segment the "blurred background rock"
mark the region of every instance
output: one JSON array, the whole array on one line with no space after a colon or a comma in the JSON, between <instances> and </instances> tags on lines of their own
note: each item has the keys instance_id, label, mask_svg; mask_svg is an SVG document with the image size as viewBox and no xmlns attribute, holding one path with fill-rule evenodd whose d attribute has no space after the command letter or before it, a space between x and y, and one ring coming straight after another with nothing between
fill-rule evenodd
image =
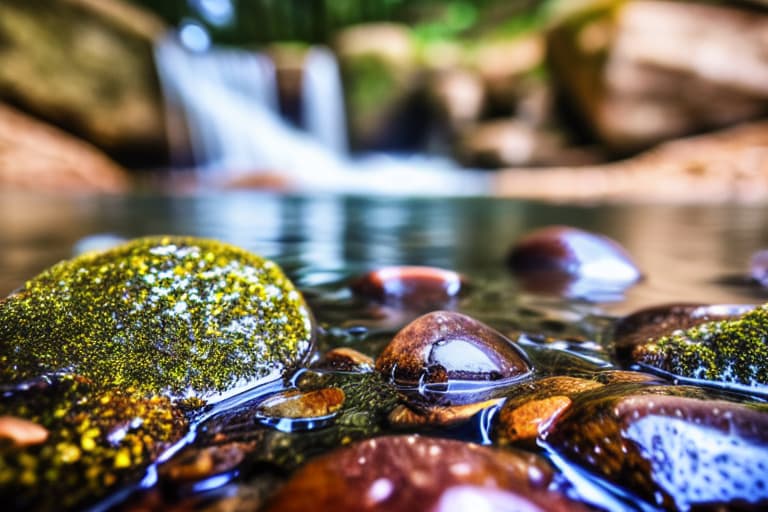
<instances>
[{"instance_id":1,"label":"blurred background rock","mask_svg":"<svg viewBox=\"0 0 768 512\"><path fill-rule=\"evenodd\" d=\"M529 196L553 199L761 200L768 196L768 125L763 121L768 105L768 6L763 2L616 0L410 0L296 0L276 2L265 0L3 0L0 15L0 184L26 188L126 191L137 186L185 187L203 185L362 192L389 187L392 191ZM665 141L699 135L637 156ZM751 124L722 134L707 134L747 122Z\"/></svg>"}]
</instances>

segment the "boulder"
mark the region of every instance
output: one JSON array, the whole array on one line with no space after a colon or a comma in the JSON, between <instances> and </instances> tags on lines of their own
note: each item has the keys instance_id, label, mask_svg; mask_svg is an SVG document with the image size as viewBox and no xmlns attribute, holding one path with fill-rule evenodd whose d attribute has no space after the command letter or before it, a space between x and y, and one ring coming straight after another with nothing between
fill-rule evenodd
<instances>
[{"instance_id":1,"label":"boulder","mask_svg":"<svg viewBox=\"0 0 768 512\"><path fill-rule=\"evenodd\" d=\"M40 122L0 103L0 188L45 190L58 192L126 192L130 184L127 172L96 148L65 133L58 129Z\"/></svg>"},{"instance_id":2,"label":"boulder","mask_svg":"<svg viewBox=\"0 0 768 512\"><path fill-rule=\"evenodd\" d=\"M0 97L37 117L57 125L82 137L114 156L132 161L165 158L166 138L163 108L153 58L153 40L165 30L163 24L151 15L129 4L116 0L6 0L0 6Z\"/></svg>"},{"instance_id":3,"label":"boulder","mask_svg":"<svg viewBox=\"0 0 768 512\"><path fill-rule=\"evenodd\" d=\"M591 2L593 8L568 15L551 31L549 39L549 60L560 85L599 139L620 153L637 150L662 140L723 126L761 115L768 105L768 59L762 50L768 40L768 15L732 7L664 1L645 1L629 2L611 1L607 2Z\"/></svg>"}]
</instances>

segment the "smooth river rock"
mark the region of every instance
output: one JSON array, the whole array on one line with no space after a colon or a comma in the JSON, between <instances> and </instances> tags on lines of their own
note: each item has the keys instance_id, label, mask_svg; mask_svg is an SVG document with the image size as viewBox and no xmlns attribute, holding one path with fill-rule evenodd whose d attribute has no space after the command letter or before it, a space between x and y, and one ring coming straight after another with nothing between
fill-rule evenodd
<instances>
[{"instance_id":1,"label":"smooth river rock","mask_svg":"<svg viewBox=\"0 0 768 512\"><path fill-rule=\"evenodd\" d=\"M484 506L483 510L511 510L538 511L580 511L585 509L580 504L572 502L559 492L547 489L554 475L542 458L530 453L499 450L459 441L410 435L380 437L359 442L314 459L298 470L267 504L267 512L281 512L314 510L323 512L411 510L416 511L444 511L463 510L458 504Z\"/></svg>"},{"instance_id":2,"label":"smooth river rock","mask_svg":"<svg viewBox=\"0 0 768 512\"><path fill-rule=\"evenodd\" d=\"M563 295L569 297L588 298L606 293L620 292L638 281L642 278L642 273L624 248L615 241L605 236L567 226L554 225L540 228L529 233L517 240L508 255L507 262L525 289L534 292Z\"/></svg>"},{"instance_id":3,"label":"smooth river rock","mask_svg":"<svg viewBox=\"0 0 768 512\"><path fill-rule=\"evenodd\" d=\"M463 314L445 311L436 311L419 317L399 331L376 360L376 371L396 384L405 387L427 384L448 384L459 381L504 382L524 377L530 373L531 366L526 354L509 339L485 324Z\"/></svg>"},{"instance_id":4,"label":"smooth river rock","mask_svg":"<svg viewBox=\"0 0 768 512\"><path fill-rule=\"evenodd\" d=\"M768 411L764 404L730 402L696 388L684 386L645 386L613 385L582 394L560 418L543 433L544 444L566 459L657 506L666 509L688 510L692 508L758 510L768 505Z\"/></svg>"}]
</instances>

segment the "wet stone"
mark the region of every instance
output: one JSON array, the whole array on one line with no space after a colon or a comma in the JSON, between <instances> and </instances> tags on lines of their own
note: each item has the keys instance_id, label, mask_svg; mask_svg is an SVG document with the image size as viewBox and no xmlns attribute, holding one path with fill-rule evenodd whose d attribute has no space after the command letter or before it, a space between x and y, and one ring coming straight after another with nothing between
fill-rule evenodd
<instances>
[{"instance_id":1,"label":"wet stone","mask_svg":"<svg viewBox=\"0 0 768 512\"><path fill-rule=\"evenodd\" d=\"M311 429L330 424L335 418L343 406L345 399L345 392L340 388L331 387L312 391L289 390L283 391L269 397L260 404L255 413L256 420L266 425L270 425L280 430L291 431Z\"/></svg>"},{"instance_id":2,"label":"wet stone","mask_svg":"<svg viewBox=\"0 0 768 512\"><path fill-rule=\"evenodd\" d=\"M712 382L725 386L761 394L768 392L768 304L754 309L735 319L711 321L683 330L677 330L665 336L649 340L635 347L632 353L632 360L642 366L660 370L672 375L705 383Z\"/></svg>"},{"instance_id":3,"label":"wet stone","mask_svg":"<svg viewBox=\"0 0 768 512\"><path fill-rule=\"evenodd\" d=\"M35 445L43 443L47 440L49 433L47 429L35 422L14 416L0 416L0 440L6 440L11 442L14 446L23 447Z\"/></svg>"},{"instance_id":4,"label":"wet stone","mask_svg":"<svg viewBox=\"0 0 768 512\"><path fill-rule=\"evenodd\" d=\"M529 233L516 242L508 255L507 264L519 279L524 289L534 293L554 294L572 298L599 299L618 294L642 278L641 272L626 251L615 241L605 236L566 226L548 226Z\"/></svg>"},{"instance_id":5,"label":"wet stone","mask_svg":"<svg viewBox=\"0 0 768 512\"><path fill-rule=\"evenodd\" d=\"M705 323L720 320L735 319L753 309L755 305L725 304L705 304L679 303L649 307L639 310L619 320L614 327L613 336L616 355L621 362L631 362L631 353L636 346L644 344L650 340L669 335L678 330L684 330Z\"/></svg>"},{"instance_id":6,"label":"wet stone","mask_svg":"<svg viewBox=\"0 0 768 512\"><path fill-rule=\"evenodd\" d=\"M303 511L310 510L342 512L347 511L438 510L444 509L446 498L460 493L467 485L467 492L478 497L495 499L499 492L511 495L522 510L583 510L582 506L569 500L562 494L548 488L553 478L552 471L543 459L533 454L508 450L503 451L459 441L415 436L385 436L356 443L311 460L296 472L267 504L266 511Z\"/></svg>"},{"instance_id":7,"label":"wet stone","mask_svg":"<svg viewBox=\"0 0 768 512\"><path fill-rule=\"evenodd\" d=\"M254 448L245 443L231 442L219 445L185 451L160 467L159 475L164 481L185 482L196 482L212 476L232 471L244 460L248 452Z\"/></svg>"},{"instance_id":8,"label":"wet stone","mask_svg":"<svg viewBox=\"0 0 768 512\"><path fill-rule=\"evenodd\" d=\"M561 456L658 507L685 510L697 507L712 509L727 507L759 509L768 505L768 412L763 405L737 403L720 399L697 388L683 386L643 387L633 390L621 385L602 388L579 396L556 424L551 425L543 434L545 445Z\"/></svg>"},{"instance_id":9,"label":"wet stone","mask_svg":"<svg viewBox=\"0 0 768 512\"><path fill-rule=\"evenodd\" d=\"M425 311L432 309L441 309L455 302L467 287L466 279L457 272L434 267L420 266L393 266L376 269L358 278L351 283L351 288L357 295L371 299L384 304Z\"/></svg>"},{"instance_id":10,"label":"wet stone","mask_svg":"<svg viewBox=\"0 0 768 512\"><path fill-rule=\"evenodd\" d=\"M417 426L440 427L446 427L469 420L473 416L484 410L497 406L504 399L494 398L484 401L452 406L429 406L425 407L400 405L393 409L388 418L390 425L397 427L413 427Z\"/></svg>"},{"instance_id":11,"label":"wet stone","mask_svg":"<svg viewBox=\"0 0 768 512\"><path fill-rule=\"evenodd\" d=\"M373 371L374 365L374 361L371 357L351 348L345 347L338 347L325 353L319 362L313 364L313 368L336 371L357 372L366 372Z\"/></svg>"},{"instance_id":12,"label":"wet stone","mask_svg":"<svg viewBox=\"0 0 768 512\"><path fill-rule=\"evenodd\" d=\"M213 400L264 379L273 379L303 362L312 347L313 331L311 315L298 291L275 263L235 247L214 241L180 237L156 237L135 240L102 253L88 253L56 265L26 283L22 290L8 298L0 308L0 380L13 383L47 373L74 372L91 380L97 387L132 386L139 392Z\"/></svg>"},{"instance_id":13,"label":"wet stone","mask_svg":"<svg viewBox=\"0 0 768 512\"><path fill-rule=\"evenodd\" d=\"M562 376L547 378L520 385L510 394L499 413L495 430L495 438L502 445L517 443L532 445L538 437L540 426L550 424L572 404L572 398L580 393L601 387L600 383L593 380Z\"/></svg>"},{"instance_id":14,"label":"wet stone","mask_svg":"<svg viewBox=\"0 0 768 512\"><path fill-rule=\"evenodd\" d=\"M140 397L132 390L108 390L92 394L92 386L80 379L64 376L44 390L36 389L33 396L27 390L0 401L0 416L22 417L48 433L44 440L30 444L0 444L0 502L14 504L15 509L60 510L92 504L118 486L137 481L147 466L187 432L188 425L184 413L166 397Z\"/></svg>"},{"instance_id":15,"label":"wet stone","mask_svg":"<svg viewBox=\"0 0 768 512\"><path fill-rule=\"evenodd\" d=\"M376 371L402 388L417 388L436 384L435 389L450 392L465 385L472 389L471 383L494 384L507 384L530 374L531 366L525 353L510 340L490 327L465 315L453 312L439 311L421 316L400 330L376 359Z\"/></svg>"}]
</instances>

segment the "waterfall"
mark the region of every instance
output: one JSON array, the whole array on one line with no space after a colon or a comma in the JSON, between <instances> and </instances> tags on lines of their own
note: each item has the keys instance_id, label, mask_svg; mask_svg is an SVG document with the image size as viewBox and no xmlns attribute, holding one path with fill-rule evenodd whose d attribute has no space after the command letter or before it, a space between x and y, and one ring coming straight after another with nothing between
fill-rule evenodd
<instances>
[{"instance_id":1,"label":"waterfall","mask_svg":"<svg viewBox=\"0 0 768 512\"><path fill-rule=\"evenodd\" d=\"M339 68L333 53L326 48L314 47L308 51L305 59L302 86L302 111L305 129L327 147L338 154L345 154L348 150L345 113L343 92Z\"/></svg>"},{"instance_id":2,"label":"waterfall","mask_svg":"<svg viewBox=\"0 0 768 512\"><path fill-rule=\"evenodd\" d=\"M396 157L392 155L375 155L353 161L347 156L346 120L339 71L333 54L325 48L312 48L307 52L302 83L302 115L304 130L293 127L279 116L276 77L274 63L263 54L235 48L209 47L203 51L192 51L181 44L175 34L160 40L155 46L155 60L168 111L169 137L173 151L183 155L191 152L200 183L220 183L240 176L263 172L280 173L297 189L369 194L394 193L472 195L485 194L491 185L484 173L459 171L443 159L424 157Z\"/></svg>"}]
</instances>

